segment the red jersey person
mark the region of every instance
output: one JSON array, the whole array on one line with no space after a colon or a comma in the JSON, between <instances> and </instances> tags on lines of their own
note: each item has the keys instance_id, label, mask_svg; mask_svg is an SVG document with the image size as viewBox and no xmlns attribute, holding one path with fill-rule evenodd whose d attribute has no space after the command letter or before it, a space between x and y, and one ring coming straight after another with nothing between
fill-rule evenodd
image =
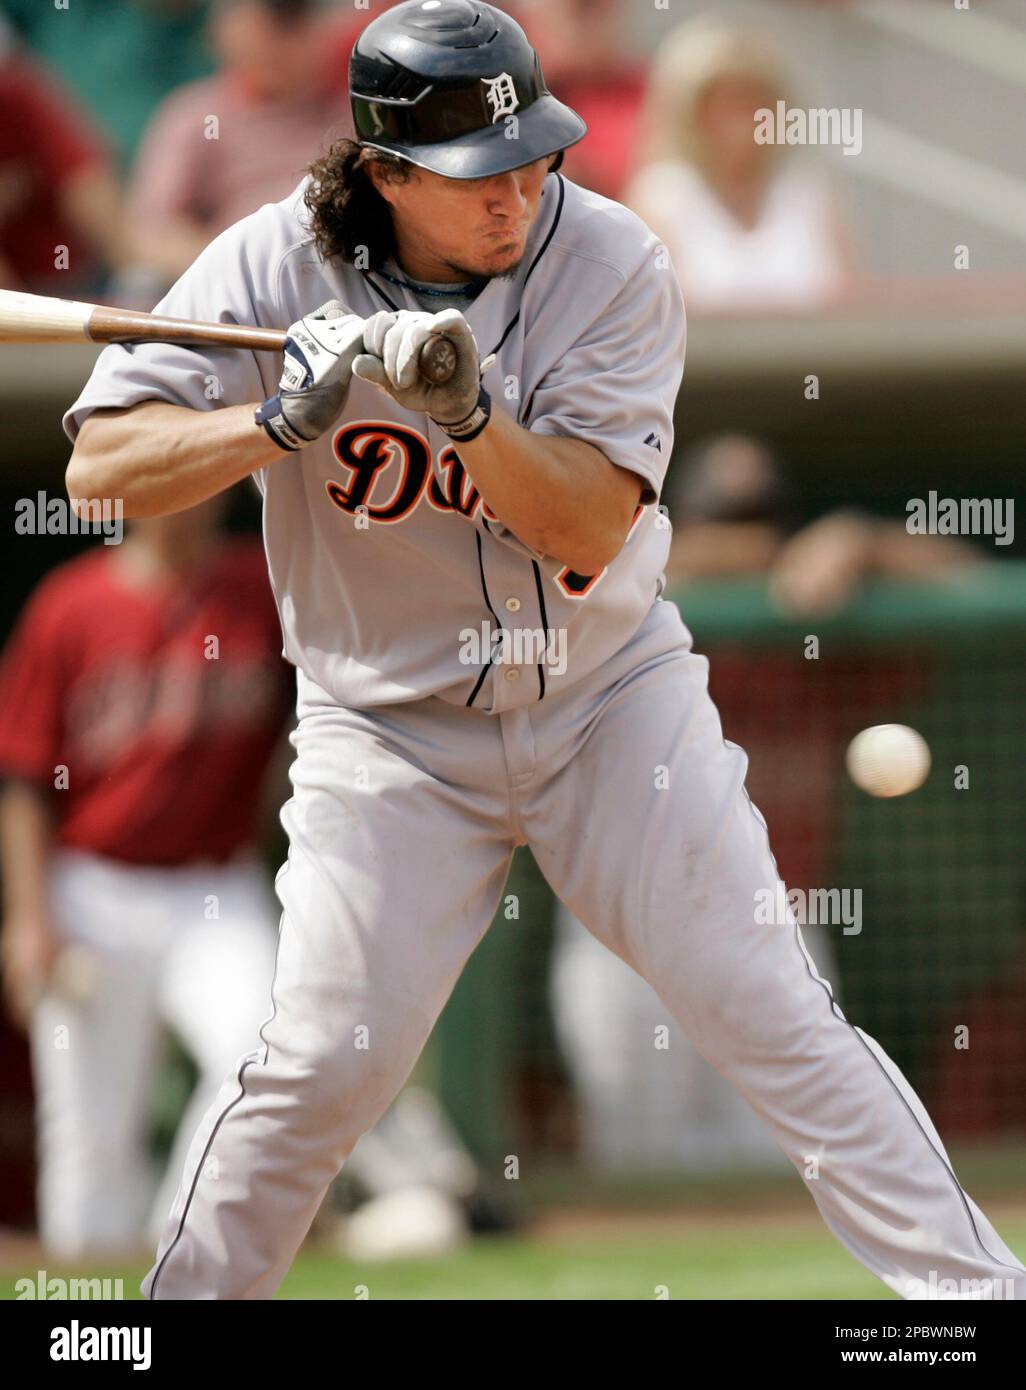
<instances>
[{"instance_id":1,"label":"red jersey person","mask_svg":"<svg viewBox=\"0 0 1026 1390\"><path fill-rule=\"evenodd\" d=\"M135 259L134 236L124 213L112 151L91 118L51 74L18 45L13 32L0 12L0 287L64 297L93 290L104 273L125 271Z\"/></svg>"},{"instance_id":2,"label":"red jersey person","mask_svg":"<svg viewBox=\"0 0 1026 1390\"><path fill-rule=\"evenodd\" d=\"M283 728L292 686L259 542L219 533L220 498L186 513L134 522L123 545L96 548L52 571L32 596L8 645L0 673L0 851L5 900L2 944L8 1008L30 1031L37 1109L39 1226L44 1245L61 1258L136 1249L167 1214L191 1133L232 1063L250 1048L269 1007L277 913L257 855L262 782ZM198 1081L163 1177L153 1172L145 1143L162 1027L173 1029L197 1064Z\"/></svg>"}]
</instances>

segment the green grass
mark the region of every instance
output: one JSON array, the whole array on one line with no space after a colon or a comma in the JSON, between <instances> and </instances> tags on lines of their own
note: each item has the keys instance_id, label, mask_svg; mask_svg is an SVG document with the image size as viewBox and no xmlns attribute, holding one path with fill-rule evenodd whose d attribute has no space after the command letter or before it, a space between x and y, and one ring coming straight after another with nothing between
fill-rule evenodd
<instances>
[{"instance_id":1,"label":"green grass","mask_svg":"<svg viewBox=\"0 0 1026 1390\"><path fill-rule=\"evenodd\" d=\"M310 1243L300 1254L277 1296L292 1300L618 1300L654 1300L662 1286L674 1300L849 1300L893 1298L889 1291L850 1256L821 1223L803 1187L793 1174L728 1176L684 1183L670 1175L618 1181L555 1172L522 1184L521 1203L538 1221L538 1229L506 1237L479 1238L465 1249L441 1259L354 1263ZM1026 1255L1026 1207L1022 1199L1022 1144L1004 1150L967 1150L956 1157L956 1172L1009 1245L1021 1258ZM149 1263L64 1269L43 1258L33 1244L16 1241L0 1251L0 1299L15 1298L15 1280L45 1268L50 1276L123 1279L125 1299L136 1299Z\"/></svg>"},{"instance_id":2,"label":"green grass","mask_svg":"<svg viewBox=\"0 0 1026 1390\"><path fill-rule=\"evenodd\" d=\"M377 1300L655 1300L658 1286L665 1286L671 1299L742 1299L835 1300L891 1298L888 1290L845 1253L826 1231L802 1219L790 1227L784 1219L746 1232L740 1227L715 1228L701 1224L663 1233L638 1232L625 1216L623 1233L584 1231L537 1237L482 1238L465 1250L440 1259L355 1264L314 1248L301 1252L278 1297L297 1300L352 1300L362 1296ZM48 1274L122 1277L126 1299L135 1299L146 1266L62 1271L48 1264ZM1002 1235L1015 1250L1026 1250L1026 1216L997 1221ZM35 1270L7 1263L2 1278L3 1298L14 1298L14 1280Z\"/></svg>"},{"instance_id":3,"label":"green grass","mask_svg":"<svg viewBox=\"0 0 1026 1390\"><path fill-rule=\"evenodd\" d=\"M817 1235L786 1235L776 1230L744 1238L711 1235L578 1238L541 1244L524 1239L479 1241L470 1249L442 1260L357 1265L308 1254L296 1263L279 1296L292 1299L355 1299L361 1285L370 1299L493 1300L654 1300L662 1287L671 1299L852 1299L889 1297L887 1290L839 1250Z\"/></svg>"}]
</instances>

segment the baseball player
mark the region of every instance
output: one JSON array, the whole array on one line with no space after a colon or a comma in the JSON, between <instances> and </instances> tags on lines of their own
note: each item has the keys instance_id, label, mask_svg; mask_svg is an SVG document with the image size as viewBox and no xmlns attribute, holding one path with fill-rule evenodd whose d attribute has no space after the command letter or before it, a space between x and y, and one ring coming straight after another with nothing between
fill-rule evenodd
<instances>
[{"instance_id":1,"label":"baseball player","mask_svg":"<svg viewBox=\"0 0 1026 1390\"><path fill-rule=\"evenodd\" d=\"M99 546L54 570L31 597L0 663L0 853L5 899L0 944L9 1009L29 1031L36 1093L39 1228L46 1249L64 1260L144 1249L160 1230L177 1186L193 1131L216 1095L224 1073L262 1020L274 956L274 903L257 853L260 789L281 736L291 693L258 541L222 535L219 522L226 498L216 497L190 512L137 521L120 547ZM196 1064L197 1082L162 1174L152 1172L145 1138L164 1025L178 1035Z\"/></svg>"},{"instance_id":2,"label":"baseball player","mask_svg":"<svg viewBox=\"0 0 1026 1390\"><path fill-rule=\"evenodd\" d=\"M779 878L763 820L744 792L745 753L724 741L699 657L675 606L661 600L670 533L658 508L684 354L685 320L674 274L658 241L631 212L560 177L560 152L585 136L584 122L547 91L535 53L517 23L479 0L409 0L370 23L353 50L350 87L357 140L338 142L283 202L265 206L212 241L158 307L159 313L290 327L284 369L273 355L156 345L107 347L64 425L76 445L67 476L71 497L122 496L129 514L176 511L251 475L263 494L267 560L299 692L292 796L281 812L291 848L276 885L283 909L269 1017L198 1128L144 1294L152 1299L270 1299L287 1271L331 1179L405 1082L464 964L496 912L514 846L528 843L555 892L597 937L647 979L698 1049L751 1103L803 1178L831 1231L899 1296L922 1297L929 1278L1006 1280L1000 1295L1026 1297L1026 1270L961 1187L923 1105L879 1045L847 1021L806 952L796 924L757 925L755 902ZM439 332L452 340L457 364L448 383L426 381L419 353Z\"/></svg>"}]
</instances>

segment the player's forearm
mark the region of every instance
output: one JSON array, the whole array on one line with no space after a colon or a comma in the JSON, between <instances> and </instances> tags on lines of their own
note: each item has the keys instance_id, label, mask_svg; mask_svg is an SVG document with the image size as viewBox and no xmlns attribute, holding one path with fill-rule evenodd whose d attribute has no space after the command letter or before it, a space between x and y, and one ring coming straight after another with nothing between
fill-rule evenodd
<instances>
[{"instance_id":1,"label":"player's forearm","mask_svg":"<svg viewBox=\"0 0 1026 1390\"><path fill-rule=\"evenodd\" d=\"M47 871L52 839L51 817L40 792L25 783L11 781L0 787L0 873L3 885L3 914L5 920L38 920L48 915Z\"/></svg>"},{"instance_id":2,"label":"player's forearm","mask_svg":"<svg viewBox=\"0 0 1026 1390\"><path fill-rule=\"evenodd\" d=\"M70 498L122 500L123 516L159 516L187 509L228 488L266 464L285 458L282 452L254 421L256 403L209 411L201 411L149 400L126 411L96 411L84 422L67 469L66 484Z\"/></svg>"},{"instance_id":3,"label":"player's forearm","mask_svg":"<svg viewBox=\"0 0 1026 1390\"><path fill-rule=\"evenodd\" d=\"M636 504L628 478L596 449L581 441L528 432L498 409L477 439L456 448L476 487L495 514L525 544L582 574L597 574L614 559L622 547Z\"/></svg>"}]
</instances>

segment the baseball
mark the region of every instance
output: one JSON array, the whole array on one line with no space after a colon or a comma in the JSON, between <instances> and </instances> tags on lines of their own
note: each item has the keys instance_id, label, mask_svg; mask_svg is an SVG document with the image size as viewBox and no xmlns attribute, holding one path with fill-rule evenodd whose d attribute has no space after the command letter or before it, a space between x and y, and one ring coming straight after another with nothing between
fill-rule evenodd
<instances>
[{"instance_id":1,"label":"baseball","mask_svg":"<svg viewBox=\"0 0 1026 1390\"><path fill-rule=\"evenodd\" d=\"M925 739L911 727L899 724L886 724L870 727L857 734L848 747L846 759L849 774L856 785L873 796L888 798L905 795L919 788L925 781L930 769L931 755Z\"/></svg>"}]
</instances>

